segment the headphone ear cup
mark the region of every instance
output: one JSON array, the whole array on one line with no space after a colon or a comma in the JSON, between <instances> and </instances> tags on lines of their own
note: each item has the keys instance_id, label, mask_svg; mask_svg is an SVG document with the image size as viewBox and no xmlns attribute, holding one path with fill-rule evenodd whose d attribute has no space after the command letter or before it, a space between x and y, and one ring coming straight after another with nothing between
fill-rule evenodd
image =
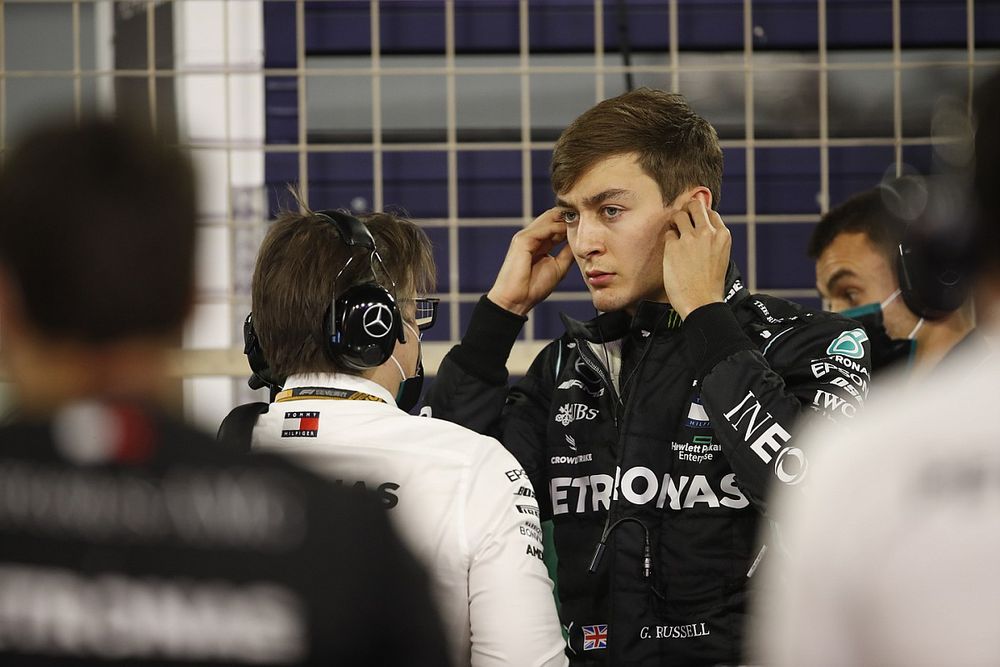
<instances>
[{"instance_id":1,"label":"headphone ear cup","mask_svg":"<svg viewBox=\"0 0 1000 667\"><path fill-rule=\"evenodd\" d=\"M918 316L932 320L943 318L961 307L969 293L968 274L959 258L936 246L946 247L946 244L933 244L928 240L918 238L908 233L900 244L896 265L901 297L909 310Z\"/></svg>"},{"instance_id":2,"label":"headphone ear cup","mask_svg":"<svg viewBox=\"0 0 1000 667\"><path fill-rule=\"evenodd\" d=\"M967 187L961 178L940 176L902 181L900 209L905 225L898 249L897 270L902 300L914 314L927 319L940 319L961 308L968 298L972 273L973 245L970 241L969 210Z\"/></svg>"},{"instance_id":3,"label":"headphone ear cup","mask_svg":"<svg viewBox=\"0 0 1000 667\"><path fill-rule=\"evenodd\" d=\"M252 389L258 389L264 386L274 387L282 384L273 378L269 363L260 344L259 339L254 328L251 313L246 318L243 326L244 352L252 373L249 384Z\"/></svg>"},{"instance_id":4,"label":"headphone ear cup","mask_svg":"<svg viewBox=\"0 0 1000 667\"><path fill-rule=\"evenodd\" d=\"M332 305L327 320L329 347L331 355L354 370L361 370L378 366L389 360L402 333L402 320L394 298L387 290L373 282L350 287Z\"/></svg>"}]
</instances>

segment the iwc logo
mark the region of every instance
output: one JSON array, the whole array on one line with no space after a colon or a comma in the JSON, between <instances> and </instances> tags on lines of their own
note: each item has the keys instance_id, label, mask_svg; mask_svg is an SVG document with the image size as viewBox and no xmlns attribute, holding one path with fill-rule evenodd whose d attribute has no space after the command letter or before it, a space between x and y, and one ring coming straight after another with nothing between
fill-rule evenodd
<instances>
[{"instance_id":1,"label":"iwc logo","mask_svg":"<svg viewBox=\"0 0 1000 667\"><path fill-rule=\"evenodd\" d=\"M380 303L370 304L365 312L362 319L363 326L366 333L373 338L381 338L387 335L391 331L393 324L393 316L391 311L387 305Z\"/></svg>"}]
</instances>

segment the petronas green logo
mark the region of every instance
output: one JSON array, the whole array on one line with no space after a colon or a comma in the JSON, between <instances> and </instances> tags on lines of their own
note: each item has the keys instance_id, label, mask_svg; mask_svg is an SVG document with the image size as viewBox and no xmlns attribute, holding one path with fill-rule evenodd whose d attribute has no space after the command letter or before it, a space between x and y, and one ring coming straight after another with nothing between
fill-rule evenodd
<instances>
[{"instance_id":1,"label":"petronas green logo","mask_svg":"<svg viewBox=\"0 0 1000 667\"><path fill-rule=\"evenodd\" d=\"M869 339L863 328L858 328L853 330L845 332L832 341L827 350L827 355L838 355L854 359L860 359L864 357L864 349L862 344Z\"/></svg>"}]
</instances>

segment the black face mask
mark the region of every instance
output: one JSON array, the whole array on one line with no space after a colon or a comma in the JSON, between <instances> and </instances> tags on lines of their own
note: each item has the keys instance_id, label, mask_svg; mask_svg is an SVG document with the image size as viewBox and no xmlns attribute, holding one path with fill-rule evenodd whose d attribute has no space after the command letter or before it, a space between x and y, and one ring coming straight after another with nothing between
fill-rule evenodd
<instances>
[{"instance_id":1,"label":"black face mask","mask_svg":"<svg viewBox=\"0 0 1000 667\"><path fill-rule=\"evenodd\" d=\"M912 339L891 339L885 329L882 308L879 302L842 311L839 313L862 324L868 335L871 348L873 373L878 373L889 368L903 368L908 367L913 363L916 347L916 341Z\"/></svg>"},{"instance_id":2,"label":"black face mask","mask_svg":"<svg viewBox=\"0 0 1000 667\"><path fill-rule=\"evenodd\" d=\"M398 407L407 412L411 412L417 405L421 397L424 375L421 355L418 359L414 376L404 379L400 384L395 397L395 401Z\"/></svg>"}]
</instances>

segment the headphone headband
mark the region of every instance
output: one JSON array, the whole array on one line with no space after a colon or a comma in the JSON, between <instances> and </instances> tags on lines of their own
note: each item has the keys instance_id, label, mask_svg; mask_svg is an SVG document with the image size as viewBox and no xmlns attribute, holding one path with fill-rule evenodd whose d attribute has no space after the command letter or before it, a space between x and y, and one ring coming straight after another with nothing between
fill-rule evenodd
<instances>
[{"instance_id":1,"label":"headphone headband","mask_svg":"<svg viewBox=\"0 0 1000 667\"><path fill-rule=\"evenodd\" d=\"M350 247L361 247L377 252L375 241L369 229L355 217L336 210L322 210L315 212L316 217L324 218L334 226L344 244Z\"/></svg>"},{"instance_id":2,"label":"headphone headband","mask_svg":"<svg viewBox=\"0 0 1000 667\"><path fill-rule=\"evenodd\" d=\"M376 367L388 360L394 350L396 341L405 342L401 316L393 294L395 287L380 255L370 230L357 218L341 211L322 210L316 216L332 223L343 243L351 249L361 248L369 252L371 280L353 285L337 297L337 284L341 276L353 260L353 255L337 275L330 307L326 315L325 327L331 358L343 363L353 370L361 370ZM373 260L377 260L383 272L390 280L392 291L381 284L375 272Z\"/></svg>"},{"instance_id":3,"label":"headphone headband","mask_svg":"<svg viewBox=\"0 0 1000 667\"><path fill-rule=\"evenodd\" d=\"M342 243L351 250L352 254L335 278L334 290L329 307L324 315L324 328L327 344L327 354L336 361L355 371L376 367L386 362L392 354L397 341L405 343L401 315L393 295L395 286L378 251L374 238L367 226L354 216L335 210L315 211L315 217L332 225ZM278 383L270 374L269 366L253 327L251 314L244 325L245 352L254 374L250 381L251 388L259 388L262 383L274 389ZM357 248L368 252L371 279L352 285L337 297L337 284L341 276L356 256ZM391 290L380 283L374 268L375 260L390 282Z\"/></svg>"}]
</instances>

